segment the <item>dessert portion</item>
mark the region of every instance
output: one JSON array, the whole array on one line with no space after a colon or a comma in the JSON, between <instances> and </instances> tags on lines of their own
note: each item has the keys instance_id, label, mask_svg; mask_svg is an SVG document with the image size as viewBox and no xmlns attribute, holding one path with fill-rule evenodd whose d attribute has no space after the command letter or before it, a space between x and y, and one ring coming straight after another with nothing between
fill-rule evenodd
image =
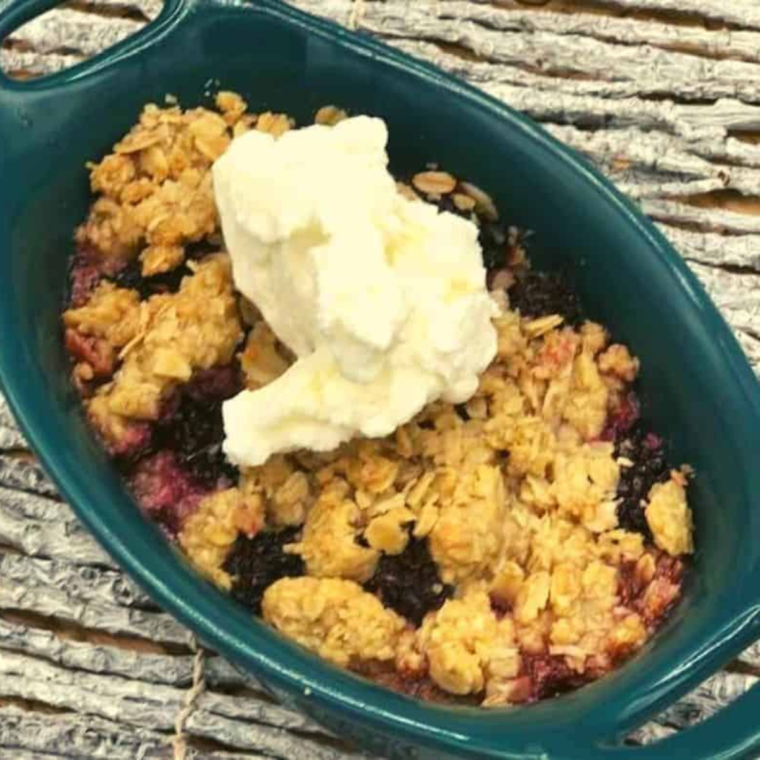
<instances>
[{"instance_id":1,"label":"dessert portion","mask_svg":"<svg viewBox=\"0 0 760 760\"><path fill-rule=\"evenodd\" d=\"M581 686L618 667L652 637L678 599L694 545L687 496L689 469L670 463L667 444L642 419L636 379L640 362L600 325L588 320L567 275L530 269L522 234L503 224L487 193L432 166L398 184L387 174L383 123L326 107L316 115L317 129L298 130L285 114L251 114L239 95L219 93L215 109L146 106L138 124L89 172L95 200L76 236L69 306L63 315L66 343L85 412L135 498L200 572L269 625L327 660L420 699L490 706L535 702Z\"/></svg>"}]
</instances>

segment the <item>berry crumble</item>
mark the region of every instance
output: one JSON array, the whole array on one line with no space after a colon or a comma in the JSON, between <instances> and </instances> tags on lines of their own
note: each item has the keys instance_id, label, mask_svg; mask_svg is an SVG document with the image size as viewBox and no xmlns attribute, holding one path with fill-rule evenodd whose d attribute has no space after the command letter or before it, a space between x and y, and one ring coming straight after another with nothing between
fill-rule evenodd
<instances>
[{"instance_id":1,"label":"berry crumble","mask_svg":"<svg viewBox=\"0 0 760 760\"><path fill-rule=\"evenodd\" d=\"M88 166L94 199L88 217L75 233L68 307L63 313L64 341L72 361L72 377L91 425L119 469L133 497L203 575L277 630L331 662L420 699L490 706L535 702L575 689L615 669L651 638L679 598L694 545L687 491L690 469L668 461L668 442L647 427L637 395L638 360L600 325L585 318L582 304L565 274L530 270L523 235L502 223L489 195L433 166L399 183L399 191L477 223L491 294L499 309L493 320L498 340L497 354L467 403L434 402L386 438L356 438L328 453L301 451L273 455L262 466L237 468L223 455L222 403L244 389L260 389L285 373L295 360L252 304L236 291L214 201L211 167L235 138L252 129L280 136L296 126L286 114L251 113L241 96L222 91L214 109L146 106L137 123L107 157ZM318 111L315 122L334 126L347 115L331 105Z\"/></svg>"}]
</instances>

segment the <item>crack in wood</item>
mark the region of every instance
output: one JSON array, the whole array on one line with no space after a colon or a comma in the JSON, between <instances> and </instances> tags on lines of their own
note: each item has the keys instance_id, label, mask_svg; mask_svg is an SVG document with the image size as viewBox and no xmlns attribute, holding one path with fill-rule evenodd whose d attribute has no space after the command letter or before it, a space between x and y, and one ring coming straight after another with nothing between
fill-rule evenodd
<instances>
[{"instance_id":1,"label":"crack in wood","mask_svg":"<svg viewBox=\"0 0 760 760\"><path fill-rule=\"evenodd\" d=\"M760 77L760 70L752 64L733 60L714 60L656 48L648 43L632 47L589 38L539 30L529 33L485 29L467 18L445 19L432 14L426 1L410 4L402 0L387 0L383 3L367 3L362 19L362 29L387 36L445 41L463 45L487 60L496 63L528 62L547 73L554 71L573 71L604 80L656 81L673 94L693 97L696 91L694 84L708 82L719 96L735 97L751 103L759 98L756 83ZM299 0L295 4L307 10L337 19L342 18L349 0ZM435 7L446 8L452 4L436 2Z\"/></svg>"},{"instance_id":2,"label":"crack in wood","mask_svg":"<svg viewBox=\"0 0 760 760\"><path fill-rule=\"evenodd\" d=\"M417 0L415 6L442 19L471 20L487 29L499 31L544 32L590 38L622 45L647 45L717 59L733 59L760 62L759 33L750 31L707 30L703 27L681 26L644 20L591 14L577 8L573 13L559 13L545 6L541 14L518 4L502 4L496 7L474 3L469 0L432 0Z\"/></svg>"},{"instance_id":3,"label":"crack in wood","mask_svg":"<svg viewBox=\"0 0 760 760\"><path fill-rule=\"evenodd\" d=\"M145 24L158 16L163 5L162 0L139 0L135 2L130 0L109 0L105 2L101 0L70 0L64 4L66 8L80 12L94 15L105 18L124 18Z\"/></svg>"}]
</instances>

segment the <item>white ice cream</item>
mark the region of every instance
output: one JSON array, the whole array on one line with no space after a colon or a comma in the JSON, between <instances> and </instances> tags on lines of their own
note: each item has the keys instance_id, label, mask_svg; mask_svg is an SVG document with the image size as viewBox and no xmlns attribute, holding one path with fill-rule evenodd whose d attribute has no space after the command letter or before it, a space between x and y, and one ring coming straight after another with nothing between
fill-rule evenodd
<instances>
[{"instance_id":1,"label":"white ice cream","mask_svg":"<svg viewBox=\"0 0 760 760\"><path fill-rule=\"evenodd\" d=\"M243 392L224 404L225 452L237 465L259 465L274 453L301 449L328 451L357 435L375 437L389 434L438 397L459 404L476 391L479 376L496 354L496 336L491 320L496 308L488 294L475 225L420 201L411 201L399 194L387 167L387 130L382 120L357 116L333 127L316 126L289 132L278 139L254 130L236 139L213 168L215 194L236 287L258 307L277 337L299 357L284 375L260 390Z\"/></svg>"}]
</instances>

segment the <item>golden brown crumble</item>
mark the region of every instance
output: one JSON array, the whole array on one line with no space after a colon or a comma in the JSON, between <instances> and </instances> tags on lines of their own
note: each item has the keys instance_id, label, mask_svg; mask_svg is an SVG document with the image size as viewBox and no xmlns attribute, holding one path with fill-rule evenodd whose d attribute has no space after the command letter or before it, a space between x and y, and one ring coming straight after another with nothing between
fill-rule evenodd
<instances>
[{"instance_id":1,"label":"golden brown crumble","mask_svg":"<svg viewBox=\"0 0 760 760\"><path fill-rule=\"evenodd\" d=\"M242 533L248 536L254 536L263 526L265 521L263 500L257 495L245 494L235 488L214 493L201 501L197 510L187 519L179 535L179 543L193 564L205 575L223 589L231 588L232 580L222 567L238 535Z\"/></svg>"},{"instance_id":2,"label":"golden brown crumble","mask_svg":"<svg viewBox=\"0 0 760 760\"><path fill-rule=\"evenodd\" d=\"M245 377L246 387L250 390L256 390L278 378L288 367L290 363L279 343L275 335L266 323L260 320L254 326L247 339L245 347L239 358Z\"/></svg>"},{"instance_id":3,"label":"golden brown crumble","mask_svg":"<svg viewBox=\"0 0 760 760\"><path fill-rule=\"evenodd\" d=\"M462 582L481 577L494 566L500 554L503 542L502 530L507 503L504 480L499 468L491 465L479 464L462 470L456 480L456 486L450 496L439 501L438 517L429 535L431 554L441 570L441 577L446 583Z\"/></svg>"},{"instance_id":4,"label":"golden brown crumble","mask_svg":"<svg viewBox=\"0 0 760 760\"><path fill-rule=\"evenodd\" d=\"M151 103L145 107L136 126L114 146L114 151L98 163L89 165L92 191L100 196L93 204L88 219L77 231L77 242L84 249L104 260L111 269L118 269L123 262L139 256L145 277L171 270L184 260L186 246L215 233L218 227L210 170L212 164L226 149L234 136L251 127L257 118L246 114L247 103L235 93L220 92L215 100L221 114L203 107L184 111L177 106L161 108ZM279 117L266 113L259 118L274 123L267 130L284 131Z\"/></svg>"},{"instance_id":5,"label":"golden brown crumble","mask_svg":"<svg viewBox=\"0 0 760 760\"><path fill-rule=\"evenodd\" d=\"M516 678L520 670L520 657L515 638L513 621L507 616L498 621L488 596L484 591L473 591L461 598L447 601L439 611L428 616L417 633L415 644L417 649L426 655L432 680L446 691L458 695L482 693L488 681Z\"/></svg>"},{"instance_id":6,"label":"golden brown crumble","mask_svg":"<svg viewBox=\"0 0 760 760\"><path fill-rule=\"evenodd\" d=\"M91 302L80 308L67 311L64 315L65 324L103 338L115 349L120 349L119 356L122 362L110 382L98 388L93 397L87 401L88 411L94 423L106 439L118 441L130 421L158 419L162 402L174 387L189 380L194 372L229 363L243 335L233 290L229 258L224 253L206 257L201 263L189 262L193 275L184 278L177 293L155 295L142 303L128 291L113 289L107 282L97 289ZM121 315L121 324L114 323L116 315Z\"/></svg>"},{"instance_id":7,"label":"golden brown crumble","mask_svg":"<svg viewBox=\"0 0 760 760\"><path fill-rule=\"evenodd\" d=\"M373 575L380 554L374 549L363 547L356 542L362 526L362 510L353 499L348 498L349 486L344 480L336 479L325 489L307 514L301 541L289 547L290 551L300 555L305 562L308 574L319 577L346 578L360 583L365 582Z\"/></svg>"},{"instance_id":8,"label":"golden brown crumble","mask_svg":"<svg viewBox=\"0 0 760 760\"><path fill-rule=\"evenodd\" d=\"M442 196L453 192L457 185L456 179L451 175L445 172L437 171L428 171L416 174L412 179L412 183L417 190L428 195L435 195Z\"/></svg>"},{"instance_id":9,"label":"golden brown crumble","mask_svg":"<svg viewBox=\"0 0 760 760\"><path fill-rule=\"evenodd\" d=\"M286 114L267 112L260 114L255 125L256 130L270 134L276 137L280 137L294 126L294 120Z\"/></svg>"},{"instance_id":10,"label":"golden brown crumble","mask_svg":"<svg viewBox=\"0 0 760 760\"><path fill-rule=\"evenodd\" d=\"M113 349L121 349L135 337L141 328L140 298L136 291L120 288L107 281L103 281L98 286L86 304L80 308L66 311L63 318L66 327L74 329L84 335L96 337L102 339Z\"/></svg>"},{"instance_id":11,"label":"golden brown crumble","mask_svg":"<svg viewBox=\"0 0 760 760\"><path fill-rule=\"evenodd\" d=\"M693 549L691 512L687 504L684 476L679 472L674 472L668 482L654 485L649 495L649 503L646 509L646 518L657 546L673 556L692 553Z\"/></svg>"},{"instance_id":12,"label":"golden brown crumble","mask_svg":"<svg viewBox=\"0 0 760 760\"><path fill-rule=\"evenodd\" d=\"M346 111L335 106L328 105L321 108L317 111L314 120L316 124L328 126L333 126L346 119L348 115Z\"/></svg>"},{"instance_id":13,"label":"golden brown crumble","mask_svg":"<svg viewBox=\"0 0 760 760\"><path fill-rule=\"evenodd\" d=\"M303 524L315 498L311 480L304 471L296 469L289 459L281 455L274 455L261 467L244 470L241 475L240 488L245 494L258 494L265 500L267 520L270 525L277 527L299 526Z\"/></svg>"},{"instance_id":14,"label":"golden brown crumble","mask_svg":"<svg viewBox=\"0 0 760 760\"><path fill-rule=\"evenodd\" d=\"M393 660L396 656L399 638L406 625L402 617L385 608L379 600L352 581L327 578L300 577L282 579L271 585L264 594L263 613L265 620L288 636L326 659L343 666L353 665L357 662Z\"/></svg>"}]
</instances>

